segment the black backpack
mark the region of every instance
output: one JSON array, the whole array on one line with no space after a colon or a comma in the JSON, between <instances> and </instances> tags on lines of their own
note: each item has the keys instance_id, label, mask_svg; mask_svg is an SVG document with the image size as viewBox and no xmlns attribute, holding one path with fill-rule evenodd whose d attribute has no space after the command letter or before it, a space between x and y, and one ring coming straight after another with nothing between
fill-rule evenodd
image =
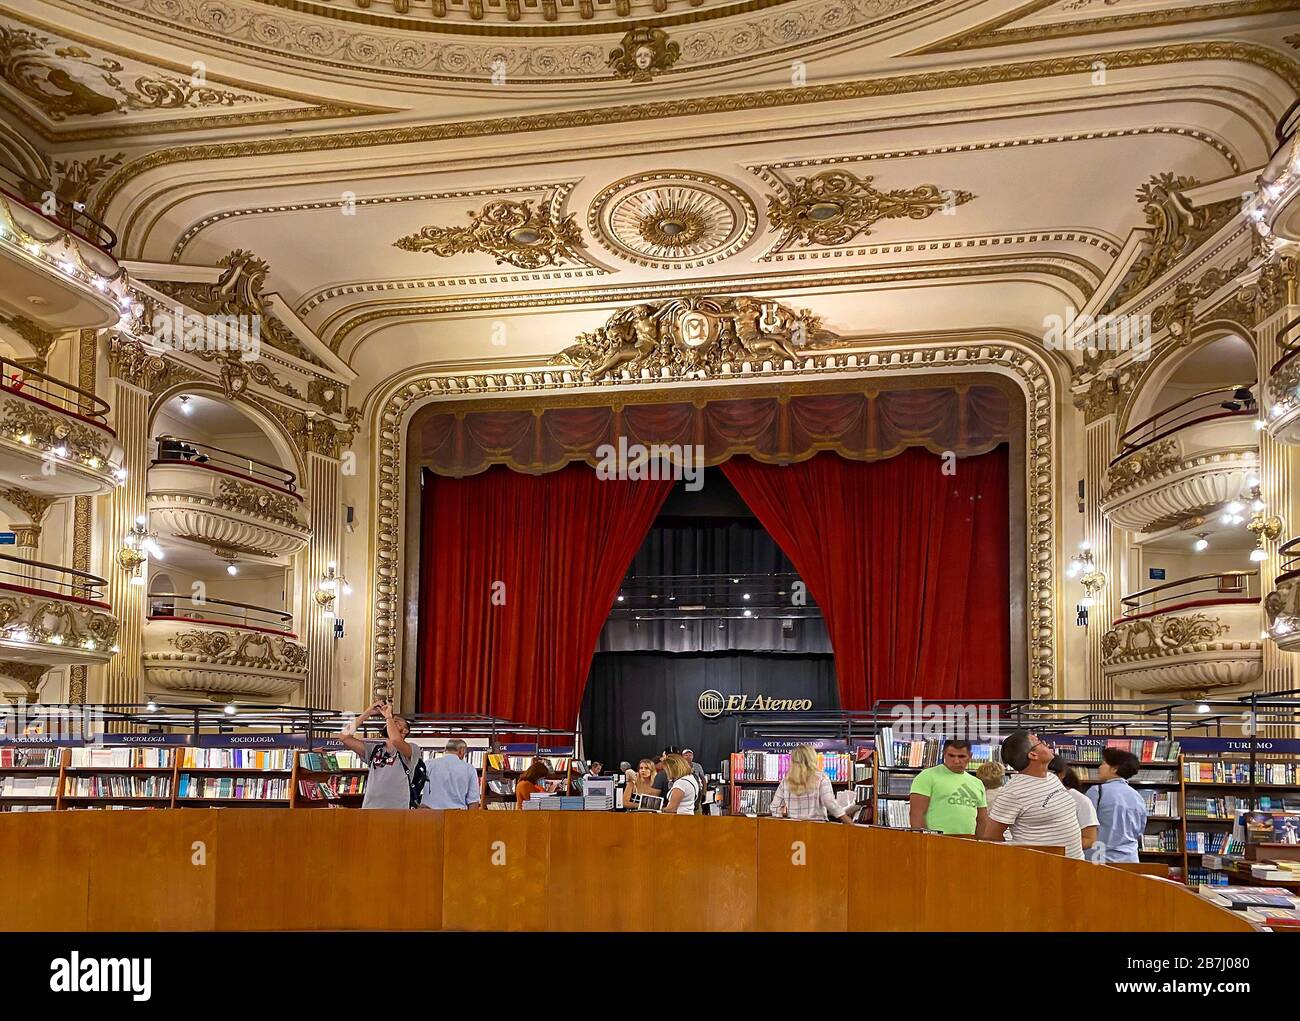
<instances>
[{"instance_id":1,"label":"black backpack","mask_svg":"<svg viewBox=\"0 0 1300 1021\"><path fill-rule=\"evenodd\" d=\"M421 807L423 791L429 782L427 768L422 755L417 748L414 758L414 769L407 769L399 753L398 758L407 774L410 787L410 800L409 807L413 809Z\"/></svg>"}]
</instances>

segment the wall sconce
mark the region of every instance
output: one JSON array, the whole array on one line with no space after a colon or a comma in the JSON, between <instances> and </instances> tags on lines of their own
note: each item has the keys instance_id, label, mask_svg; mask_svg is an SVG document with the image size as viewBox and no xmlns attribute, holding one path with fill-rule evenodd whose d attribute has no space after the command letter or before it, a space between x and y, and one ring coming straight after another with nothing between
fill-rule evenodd
<instances>
[{"instance_id":1,"label":"wall sconce","mask_svg":"<svg viewBox=\"0 0 1300 1021\"><path fill-rule=\"evenodd\" d=\"M119 564L130 576L130 584L138 587L146 582L142 569L151 556L159 560L165 559L165 554L157 542L157 533L149 531L147 518L143 516L137 518L131 530L127 532L123 539L123 547L118 551L117 560Z\"/></svg>"},{"instance_id":2,"label":"wall sconce","mask_svg":"<svg viewBox=\"0 0 1300 1021\"><path fill-rule=\"evenodd\" d=\"M1079 546L1081 552L1072 556L1067 571L1067 577L1078 578L1084 589L1085 595L1080 605L1086 608L1096 605L1097 595L1104 586L1106 576L1097 570L1090 543L1084 542Z\"/></svg>"},{"instance_id":3,"label":"wall sconce","mask_svg":"<svg viewBox=\"0 0 1300 1021\"><path fill-rule=\"evenodd\" d=\"M333 618L335 602L340 594L346 596L351 594L351 588L346 579L337 572L337 564L332 561L328 564L326 573L322 579L315 593L315 600L322 608L327 618Z\"/></svg>"},{"instance_id":4,"label":"wall sconce","mask_svg":"<svg viewBox=\"0 0 1300 1021\"><path fill-rule=\"evenodd\" d=\"M1256 536L1256 548L1251 551L1250 558L1251 562L1261 562L1268 559L1268 553L1264 546L1265 540L1276 541L1281 534L1283 523L1277 515L1265 516L1265 502L1261 499L1259 485L1252 487L1252 517L1246 528Z\"/></svg>"}]
</instances>

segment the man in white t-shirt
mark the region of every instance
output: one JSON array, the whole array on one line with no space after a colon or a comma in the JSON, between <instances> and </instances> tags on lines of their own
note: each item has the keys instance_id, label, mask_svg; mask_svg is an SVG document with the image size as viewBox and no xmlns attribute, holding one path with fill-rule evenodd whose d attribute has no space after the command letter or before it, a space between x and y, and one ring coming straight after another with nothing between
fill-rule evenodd
<instances>
[{"instance_id":1,"label":"man in white t-shirt","mask_svg":"<svg viewBox=\"0 0 1300 1021\"><path fill-rule=\"evenodd\" d=\"M1067 857L1084 859L1077 807L1069 791L1047 770L1055 752L1034 734L1024 731L1015 731L1002 742L1001 759L1016 772L987 814L985 826L979 835L982 839L998 841L1008 832L1011 843L1062 846Z\"/></svg>"}]
</instances>

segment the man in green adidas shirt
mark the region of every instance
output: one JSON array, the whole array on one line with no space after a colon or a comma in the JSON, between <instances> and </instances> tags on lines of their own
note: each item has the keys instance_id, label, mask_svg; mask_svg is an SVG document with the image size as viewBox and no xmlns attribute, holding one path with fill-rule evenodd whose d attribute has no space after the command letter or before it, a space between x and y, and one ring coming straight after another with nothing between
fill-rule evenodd
<instances>
[{"instance_id":1,"label":"man in green adidas shirt","mask_svg":"<svg viewBox=\"0 0 1300 1021\"><path fill-rule=\"evenodd\" d=\"M912 828L937 830L947 834L975 834L983 824L987 813L987 800L983 783L966 769L971 757L970 743L963 740L949 739L943 745L943 763L920 772L913 781L909 793L910 824Z\"/></svg>"}]
</instances>

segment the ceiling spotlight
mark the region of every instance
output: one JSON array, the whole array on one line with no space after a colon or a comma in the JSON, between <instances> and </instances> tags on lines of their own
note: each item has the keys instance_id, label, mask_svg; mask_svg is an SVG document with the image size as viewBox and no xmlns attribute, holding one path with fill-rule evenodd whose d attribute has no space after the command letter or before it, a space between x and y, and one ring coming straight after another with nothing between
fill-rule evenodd
<instances>
[{"instance_id":1,"label":"ceiling spotlight","mask_svg":"<svg viewBox=\"0 0 1300 1021\"><path fill-rule=\"evenodd\" d=\"M625 601L625 597L624 595L620 593L617 597L617 601L621 603Z\"/></svg>"},{"instance_id":2,"label":"ceiling spotlight","mask_svg":"<svg viewBox=\"0 0 1300 1021\"><path fill-rule=\"evenodd\" d=\"M742 595L742 599L748 601L751 597L749 593L745 593Z\"/></svg>"},{"instance_id":3,"label":"ceiling spotlight","mask_svg":"<svg viewBox=\"0 0 1300 1021\"><path fill-rule=\"evenodd\" d=\"M227 565L226 570L227 574L231 576L236 576L238 573L238 568L236 563L232 562Z\"/></svg>"},{"instance_id":4,"label":"ceiling spotlight","mask_svg":"<svg viewBox=\"0 0 1300 1021\"><path fill-rule=\"evenodd\" d=\"M1244 509L1243 504L1238 501L1232 501L1226 508L1228 512L1235 515L1240 513Z\"/></svg>"},{"instance_id":5,"label":"ceiling spotlight","mask_svg":"<svg viewBox=\"0 0 1300 1021\"><path fill-rule=\"evenodd\" d=\"M151 712L156 712L158 707L155 701L151 700L146 704L146 711Z\"/></svg>"},{"instance_id":6,"label":"ceiling spotlight","mask_svg":"<svg viewBox=\"0 0 1300 1021\"><path fill-rule=\"evenodd\" d=\"M1253 562L1262 562L1268 560L1268 554L1265 549L1257 547L1251 551L1249 559Z\"/></svg>"},{"instance_id":7,"label":"ceiling spotlight","mask_svg":"<svg viewBox=\"0 0 1300 1021\"><path fill-rule=\"evenodd\" d=\"M223 712L227 715L234 716L237 712L237 707L233 701L226 704L223 708Z\"/></svg>"},{"instance_id":8,"label":"ceiling spotlight","mask_svg":"<svg viewBox=\"0 0 1300 1021\"><path fill-rule=\"evenodd\" d=\"M1206 533L1197 533L1198 537L1192 548L1197 552L1203 552L1209 545Z\"/></svg>"},{"instance_id":9,"label":"ceiling spotlight","mask_svg":"<svg viewBox=\"0 0 1300 1021\"><path fill-rule=\"evenodd\" d=\"M186 415L192 415L193 411L193 407L190 403L191 399L189 395L180 395L179 399L182 413Z\"/></svg>"},{"instance_id":10,"label":"ceiling spotlight","mask_svg":"<svg viewBox=\"0 0 1300 1021\"><path fill-rule=\"evenodd\" d=\"M743 617L749 618L753 616L752 610L746 608L743 612Z\"/></svg>"},{"instance_id":11,"label":"ceiling spotlight","mask_svg":"<svg viewBox=\"0 0 1300 1021\"><path fill-rule=\"evenodd\" d=\"M1202 714L1208 714L1210 711L1210 707L1208 703L1204 702L1199 702L1196 708L1197 713Z\"/></svg>"},{"instance_id":12,"label":"ceiling spotlight","mask_svg":"<svg viewBox=\"0 0 1300 1021\"><path fill-rule=\"evenodd\" d=\"M1264 430L1267 426L1267 422L1263 419L1256 419L1254 423L1254 428L1258 431Z\"/></svg>"}]
</instances>

